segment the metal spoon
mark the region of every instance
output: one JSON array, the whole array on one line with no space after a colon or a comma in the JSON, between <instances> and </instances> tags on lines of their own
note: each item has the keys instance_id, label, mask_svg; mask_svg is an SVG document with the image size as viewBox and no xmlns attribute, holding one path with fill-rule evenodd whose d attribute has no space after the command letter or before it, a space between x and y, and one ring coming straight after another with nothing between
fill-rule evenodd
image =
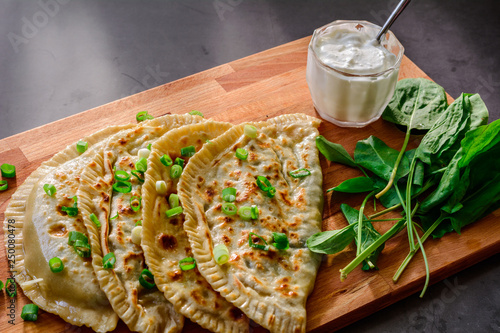
<instances>
[{"instance_id":1,"label":"metal spoon","mask_svg":"<svg viewBox=\"0 0 500 333\"><path fill-rule=\"evenodd\" d=\"M412 0L401 0L397 6L391 14L379 32L376 37L376 40L380 43L381 38L387 31L402 12L410 2Z\"/></svg>"}]
</instances>

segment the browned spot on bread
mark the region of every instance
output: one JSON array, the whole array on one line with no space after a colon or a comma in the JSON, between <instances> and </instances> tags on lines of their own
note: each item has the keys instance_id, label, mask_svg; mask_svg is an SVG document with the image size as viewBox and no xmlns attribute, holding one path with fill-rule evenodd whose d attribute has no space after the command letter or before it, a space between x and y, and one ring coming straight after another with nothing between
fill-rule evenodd
<instances>
[{"instance_id":1,"label":"browned spot on bread","mask_svg":"<svg viewBox=\"0 0 500 333\"><path fill-rule=\"evenodd\" d=\"M215 191L214 189L210 187L211 188L207 188L205 191L206 196L208 201L212 201L212 200L215 195Z\"/></svg>"},{"instance_id":2,"label":"browned spot on bread","mask_svg":"<svg viewBox=\"0 0 500 333\"><path fill-rule=\"evenodd\" d=\"M97 165L98 164L94 161L92 161L88 166L92 168L96 167Z\"/></svg>"},{"instance_id":3,"label":"browned spot on bread","mask_svg":"<svg viewBox=\"0 0 500 333\"><path fill-rule=\"evenodd\" d=\"M204 183L205 179L201 176L198 176L198 181L200 184Z\"/></svg>"},{"instance_id":4,"label":"browned spot on bread","mask_svg":"<svg viewBox=\"0 0 500 333\"><path fill-rule=\"evenodd\" d=\"M224 216L223 219L225 223L230 223L234 221L231 217L227 216Z\"/></svg>"},{"instance_id":5,"label":"browned spot on bread","mask_svg":"<svg viewBox=\"0 0 500 333\"><path fill-rule=\"evenodd\" d=\"M103 192L101 192L101 196L103 197L103 201L106 202L108 202L110 197L109 196L109 195Z\"/></svg>"},{"instance_id":6,"label":"browned spot on bread","mask_svg":"<svg viewBox=\"0 0 500 333\"><path fill-rule=\"evenodd\" d=\"M135 213L131 207L127 206L123 206L119 204L118 205L117 209L119 214L127 215L131 215L135 214Z\"/></svg>"},{"instance_id":7,"label":"browned spot on bread","mask_svg":"<svg viewBox=\"0 0 500 333\"><path fill-rule=\"evenodd\" d=\"M125 145L127 142L127 140L123 138L122 137L119 141L119 142L121 145Z\"/></svg>"},{"instance_id":8,"label":"browned spot on bread","mask_svg":"<svg viewBox=\"0 0 500 333\"><path fill-rule=\"evenodd\" d=\"M168 277L173 281L177 281L181 279L182 277L182 272L177 270L176 271L170 272L167 273Z\"/></svg>"},{"instance_id":9,"label":"browned spot on bread","mask_svg":"<svg viewBox=\"0 0 500 333\"><path fill-rule=\"evenodd\" d=\"M230 256L229 262L230 261L236 261L240 260L240 256L238 254L234 253Z\"/></svg>"},{"instance_id":10,"label":"browned spot on bread","mask_svg":"<svg viewBox=\"0 0 500 333\"><path fill-rule=\"evenodd\" d=\"M230 238L226 235L222 235L222 237L221 237L223 242L227 245L229 245L231 242Z\"/></svg>"},{"instance_id":11,"label":"browned spot on bread","mask_svg":"<svg viewBox=\"0 0 500 333\"><path fill-rule=\"evenodd\" d=\"M292 206L292 202L289 200L287 191L286 190L284 191L279 191L279 193L283 202L289 206Z\"/></svg>"},{"instance_id":12,"label":"browned spot on bread","mask_svg":"<svg viewBox=\"0 0 500 333\"><path fill-rule=\"evenodd\" d=\"M206 302L204 298L198 290L194 290L190 293L192 297L198 304L205 305L206 303Z\"/></svg>"},{"instance_id":13,"label":"browned spot on bread","mask_svg":"<svg viewBox=\"0 0 500 333\"><path fill-rule=\"evenodd\" d=\"M63 237L67 235L68 234L68 230L66 229L65 225L61 224L57 224L50 227L48 233L49 231L49 234L55 237Z\"/></svg>"},{"instance_id":14,"label":"browned spot on bread","mask_svg":"<svg viewBox=\"0 0 500 333\"><path fill-rule=\"evenodd\" d=\"M176 236L171 235L161 234L159 237L159 242L163 249L167 250L171 250L175 249L177 245L177 241L175 237Z\"/></svg>"},{"instance_id":15,"label":"browned spot on bread","mask_svg":"<svg viewBox=\"0 0 500 333\"><path fill-rule=\"evenodd\" d=\"M140 265L143 260L143 256L144 255L131 252L129 252L123 256L123 263L125 271L129 273L135 270L134 262L136 262Z\"/></svg>"}]
</instances>

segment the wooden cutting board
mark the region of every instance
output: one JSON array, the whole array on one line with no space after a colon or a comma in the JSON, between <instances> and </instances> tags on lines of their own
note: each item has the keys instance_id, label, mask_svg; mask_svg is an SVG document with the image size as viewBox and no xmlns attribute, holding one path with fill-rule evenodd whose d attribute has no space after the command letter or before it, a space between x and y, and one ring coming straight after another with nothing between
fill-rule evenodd
<instances>
[{"instance_id":1,"label":"wooden cutting board","mask_svg":"<svg viewBox=\"0 0 500 333\"><path fill-rule=\"evenodd\" d=\"M0 193L0 220L4 221L4 212L17 186L44 161L68 145L106 126L135 122L135 113L145 110L156 117L169 113L185 113L194 109L202 111L205 117L237 124L246 121L260 121L282 114L299 112L318 117L312 104L305 77L307 46L311 38L307 37L197 74L78 114L10 137L0 141L0 163L11 163L17 166L17 178L9 181L9 190ZM307 303L307 331L332 332L420 290L424 281L424 268L422 256L416 256L396 285L392 281L392 276L408 252L408 241L404 232L388 242L379 260L379 271L363 272L358 266L343 283L338 272L355 256L354 246L336 255L325 256L316 281L315 288ZM500 215L497 211L463 230L462 235L450 234L439 240L428 240L425 245L431 269L431 283L435 283L500 251L500 223L494 223ZM42 311L37 323L25 322L20 318L22 306L30 301L20 292L15 299L8 298L3 291L0 295L0 332L85 332L89 329L71 326L56 316ZM358 174L355 170L336 164L331 164L321 157L324 179L325 203L323 229L335 229L347 225L338 207L344 202L358 208L363 197L336 193L326 195L326 189ZM320 133L330 140L342 144L351 154L358 140L375 135L399 151L405 135L392 124L380 120L362 129L341 128L326 122L321 123ZM402 63L399 78L429 77L405 56ZM5 282L9 271L2 234L0 245L0 280ZM9 304L15 304L15 325L8 324ZM187 320L184 332L199 332L204 330ZM413 137L410 143L412 149L418 144L420 137ZM116 332L129 332L124 324L120 323ZM367 214L373 213L373 205L368 205ZM265 330L254 327L253 332ZM390 226L383 226L381 231L387 230Z\"/></svg>"}]
</instances>

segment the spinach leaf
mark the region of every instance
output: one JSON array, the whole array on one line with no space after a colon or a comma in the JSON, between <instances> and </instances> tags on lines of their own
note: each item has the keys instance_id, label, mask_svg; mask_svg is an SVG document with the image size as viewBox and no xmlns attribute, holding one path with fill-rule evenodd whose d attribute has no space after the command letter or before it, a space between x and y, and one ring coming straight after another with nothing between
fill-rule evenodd
<instances>
[{"instance_id":1,"label":"spinach leaf","mask_svg":"<svg viewBox=\"0 0 500 333\"><path fill-rule=\"evenodd\" d=\"M308 247L312 252L324 254L333 254L337 253L341 251L346 247L353 241L355 237L355 233L353 230L353 225L348 226L338 230L330 230L314 234L307 239L306 243Z\"/></svg>"},{"instance_id":2,"label":"spinach leaf","mask_svg":"<svg viewBox=\"0 0 500 333\"><path fill-rule=\"evenodd\" d=\"M485 213L490 212L491 207L497 207L500 199L500 174L497 173L496 176L486 183L477 191L463 201L461 209L453 213L447 218L450 219L453 229L458 233L460 233L462 227L463 227L474 222L485 215Z\"/></svg>"},{"instance_id":3,"label":"spinach leaf","mask_svg":"<svg viewBox=\"0 0 500 333\"><path fill-rule=\"evenodd\" d=\"M393 169L398 158L399 152L396 150L389 147L381 140L374 136L371 136L367 139L358 141L354 154L354 159L356 163L369 170L379 177L387 181L389 181ZM408 174L409 170L409 162L405 155L403 156L400 163L400 166L395 176L396 181L400 178Z\"/></svg>"},{"instance_id":4,"label":"spinach leaf","mask_svg":"<svg viewBox=\"0 0 500 333\"><path fill-rule=\"evenodd\" d=\"M418 209L417 214L420 215L425 214L435 207L443 202L454 192L456 187L460 182L460 169L458 165L459 162L462 157L462 149L460 149L455 155L447 167L442 176L437 188L427 197L424 199Z\"/></svg>"},{"instance_id":5,"label":"spinach leaf","mask_svg":"<svg viewBox=\"0 0 500 333\"><path fill-rule=\"evenodd\" d=\"M333 143L329 141L320 135L320 136L316 137L316 146L320 152L324 155L327 160L338 163L353 167L358 167L354 161L347 151L346 151L344 147L339 144Z\"/></svg>"},{"instance_id":6,"label":"spinach leaf","mask_svg":"<svg viewBox=\"0 0 500 333\"><path fill-rule=\"evenodd\" d=\"M488 121L489 115L487 108L485 104L481 98L480 95L476 93L477 94L466 94L469 96L469 100L471 104L471 121L470 128L471 130L480 127L478 126L486 125Z\"/></svg>"},{"instance_id":7,"label":"spinach leaf","mask_svg":"<svg viewBox=\"0 0 500 333\"><path fill-rule=\"evenodd\" d=\"M358 244L356 245L361 247L362 252L382 236L378 231L374 229L373 225L368 221L366 216L363 216L364 222L363 220L362 235L361 239L363 244ZM357 227L359 215L359 211L353 208L346 204L341 204L340 208L347 220L350 225L354 225L354 231L356 234L358 227ZM363 261L362 270L368 270L372 268L378 269L376 265L377 260L379 255L383 249L385 245L385 243L380 246L371 254ZM357 243L357 239L355 237L355 242Z\"/></svg>"},{"instance_id":8,"label":"spinach leaf","mask_svg":"<svg viewBox=\"0 0 500 333\"><path fill-rule=\"evenodd\" d=\"M357 193L368 192L376 189L375 185L372 179L367 177L357 177L346 180L337 186L327 191L333 191L347 193Z\"/></svg>"},{"instance_id":9,"label":"spinach leaf","mask_svg":"<svg viewBox=\"0 0 500 333\"><path fill-rule=\"evenodd\" d=\"M467 132L474 130L479 126L484 124L488 117L488 112L485 105L478 94L461 94L446 110L431 129L424 137L420 145L417 150L417 157L425 163L429 165L433 164L442 165L446 165L460 147L460 141L465 137Z\"/></svg>"},{"instance_id":10,"label":"spinach leaf","mask_svg":"<svg viewBox=\"0 0 500 333\"><path fill-rule=\"evenodd\" d=\"M500 142L500 119L499 119L486 126L482 126L467 133L461 143L462 147L464 151L464 155L462 159L459 164L460 168L470 163L473 158L480 153L487 150L496 145Z\"/></svg>"},{"instance_id":11,"label":"spinach leaf","mask_svg":"<svg viewBox=\"0 0 500 333\"><path fill-rule=\"evenodd\" d=\"M383 119L393 123L411 128L422 130L427 130L431 128L434 123L447 106L447 97L444 89L434 82L423 78L410 78L398 81L393 97L383 113Z\"/></svg>"}]
</instances>

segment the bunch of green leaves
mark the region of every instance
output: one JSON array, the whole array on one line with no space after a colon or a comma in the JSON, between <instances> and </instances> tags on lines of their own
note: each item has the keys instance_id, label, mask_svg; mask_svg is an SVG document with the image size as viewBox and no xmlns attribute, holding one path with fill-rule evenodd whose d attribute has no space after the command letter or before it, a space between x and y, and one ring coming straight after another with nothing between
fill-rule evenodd
<instances>
[{"instance_id":1,"label":"bunch of green leaves","mask_svg":"<svg viewBox=\"0 0 500 333\"><path fill-rule=\"evenodd\" d=\"M423 79L406 79L398 82L394 96L384 113L382 118L407 128L401 151L390 148L374 135L357 143L353 159L341 145L330 142L320 135L316 140L317 148L328 160L360 169L364 176L349 179L328 190L349 193L371 192L364 199L359 212L345 204L340 207L350 225L340 230L328 231L314 235L307 242L310 249L315 252L330 254L339 252L355 240L357 247L356 258L340 272L342 279L359 264L363 262L363 269L376 268L375 262L383 247L385 241L406 227L409 241L409 254L394 276L395 282L413 256L421 249L424 259L427 275L422 295L426 290L429 279L429 269L422 243L430 236L439 237L452 230L459 232L462 227L479 219L500 206L500 120L486 126L488 115L486 107L478 94L463 94L448 106L444 89L431 81ZM401 207L403 217L383 235L378 234L371 223L376 217ZM386 209L367 218L363 213L366 202L375 194ZM406 151L412 129L428 130L417 149ZM415 200L424 194L428 195L420 204ZM421 236L417 233L417 226L426 232ZM414 222L412 217L418 217L421 225Z\"/></svg>"}]
</instances>

